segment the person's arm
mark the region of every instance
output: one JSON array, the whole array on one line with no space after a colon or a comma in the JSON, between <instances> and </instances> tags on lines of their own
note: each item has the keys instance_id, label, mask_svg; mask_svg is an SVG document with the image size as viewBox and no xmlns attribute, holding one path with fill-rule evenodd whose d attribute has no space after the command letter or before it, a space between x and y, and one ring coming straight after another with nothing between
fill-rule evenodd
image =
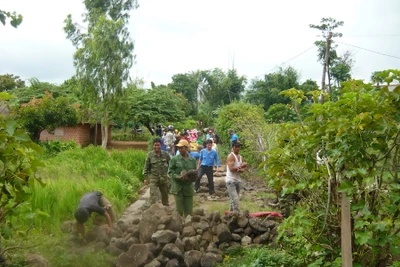
<instances>
[{"instance_id":1,"label":"person's arm","mask_svg":"<svg viewBox=\"0 0 400 267\"><path fill-rule=\"evenodd\" d=\"M112 225L112 220L108 212L106 211L105 210L104 216L106 217L107 223L109 227L108 231L106 232L108 233L112 230L113 224Z\"/></svg>"},{"instance_id":2,"label":"person's arm","mask_svg":"<svg viewBox=\"0 0 400 267\"><path fill-rule=\"evenodd\" d=\"M200 168L201 163L202 159L202 152L203 150L200 151L200 156L198 160L197 161L197 165L196 170L199 170Z\"/></svg>"},{"instance_id":3,"label":"person's arm","mask_svg":"<svg viewBox=\"0 0 400 267\"><path fill-rule=\"evenodd\" d=\"M144 180L144 184L147 185L149 183L148 176L150 169L151 165L150 158L148 155L145 162L145 165L143 170Z\"/></svg>"},{"instance_id":4,"label":"person's arm","mask_svg":"<svg viewBox=\"0 0 400 267\"><path fill-rule=\"evenodd\" d=\"M168 170L168 176L172 179L177 179L176 168L176 164L175 160L176 161L175 157L173 157L170 162Z\"/></svg>"},{"instance_id":5,"label":"person's arm","mask_svg":"<svg viewBox=\"0 0 400 267\"><path fill-rule=\"evenodd\" d=\"M80 233L82 237L83 242L86 243L85 227L84 225L78 222L77 223L77 227L78 233Z\"/></svg>"},{"instance_id":6,"label":"person's arm","mask_svg":"<svg viewBox=\"0 0 400 267\"><path fill-rule=\"evenodd\" d=\"M215 156L216 154L215 158L216 170L218 172L220 166L221 166L218 153L215 151Z\"/></svg>"}]
</instances>

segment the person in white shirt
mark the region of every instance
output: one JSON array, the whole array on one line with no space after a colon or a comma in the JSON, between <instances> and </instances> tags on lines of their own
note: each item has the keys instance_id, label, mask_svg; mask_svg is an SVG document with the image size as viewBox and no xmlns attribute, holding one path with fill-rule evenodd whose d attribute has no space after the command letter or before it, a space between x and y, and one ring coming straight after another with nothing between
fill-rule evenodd
<instances>
[{"instance_id":1,"label":"person in white shirt","mask_svg":"<svg viewBox=\"0 0 400 267\"><path fill-rule=\"evenodd\" d=\"M240 188L241 182L240 173L244 172L247 166L247 162L243 162L243 157L238 153L240 152L241 144L239 141L234 141L232 144L232 152L228 155L226 163L227 163L227 168L226 179L225 179L228 191L230 202L229 212L240 212L239 205L239 198Z\"/></svg>"},{"instance_id":2,"label":"person in white shirt","mask_svg":"<svg viewBox=\"0 0 400 267\"><path fill-rule=\"evenodd\" d=\"M168 131L165 136L164 139L164 143L166 147L166 150L171 157L174 156L175 152L174 145L175 140L176 140L174 131L174 127L171 125L168 126Z\"/></svg>"}]
</instances>

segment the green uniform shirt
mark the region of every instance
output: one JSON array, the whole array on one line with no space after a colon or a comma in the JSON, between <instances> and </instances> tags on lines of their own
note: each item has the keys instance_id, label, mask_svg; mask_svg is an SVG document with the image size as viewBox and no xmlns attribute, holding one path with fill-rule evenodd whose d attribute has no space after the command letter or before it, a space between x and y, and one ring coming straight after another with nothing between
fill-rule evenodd
<instances>
[{"instance_id":1,"label":"green uniform shirt","mask_svg":"<svg viewBox=\"0 0 400 267\"><path fill-rule=\"evenodd\" d=\"M144 177L150 179L148 180L157 179L168 181L168 166L170 161L170 157L168 153L162 150L160 156L156 155L153 150L152 152L149 152L146 159L145 166L143 171Z\"/></svg>"},{"instance_id":2,"label":"green uniform shirt","mask_svg":"<svg viewBox=\"0 0 400 267\"><path fill-rule=\"evenodd\" d=\"M168 174L172 180L172 183L170 191L171 194L175 194L182 193L183 196L194 196L194 189L192 181L183 181L177 177L181 176L180 172L184 170L187 171L191 170L196 169L196 160L192 157L190 155L186 161L181 155L177 155L172 158L169 165Z\"/></svg>"}]
</instances>

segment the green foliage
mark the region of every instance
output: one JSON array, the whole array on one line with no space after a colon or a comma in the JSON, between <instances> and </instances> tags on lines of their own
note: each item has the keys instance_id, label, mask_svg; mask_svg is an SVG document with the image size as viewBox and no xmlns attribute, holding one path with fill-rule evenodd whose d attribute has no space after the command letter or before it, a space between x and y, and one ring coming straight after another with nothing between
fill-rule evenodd
<instances>
[{"instance_id":1,"label":"green foliage","mask_svg":"<svg viewBox=\"0 0 400 267\"><path fill-rule=\"evenodd\" d=\"M178 93L180 93L189 101L191 109L189 114L193 115L197 114L198 108L198 91L199 81L200 81L198 72L189 72L191 73L180 74L176 74L172 76L172 82L167 86L171 89Z\"/></svg>"},{"instance_id":2,"label":"green foliage","mask_svg":"<svg viewBox=\"0 0 400 267\"><path fill-rule=\"evenodd\" d=\"M54 99L49 93L46 96L40 99L33 99L28 103L20 107L16 112L16 118L25 128L30 135L33 141L38 142L40 137L40 133L46 128L50 133L60 126L75 126L78 122L78 114L76 110L69 102L67 98L61 97Z\"/></svg>"},{"instance_id":3,"label":"green foliage","mask_svg":"<svg viewBox=\"0 0 400 267\"><path fill-rule=\"evenodd\" d=\"M264 112L262 107L242 102L235 102L226 106L225 106L220 109L218 118L216 122L216 128L224 144L229 144L230 140L230 137L228 133L228 129L234 129L235 133L238 134L240 140L244 145L241 150L241 152L245 158L246 161L255 164L257 164L261 162L260 154L264 152L267 148L266 139L267 125L263 117Z\"/></svg>"},{"instance_id":4,"label":"green foliage","mask_svg":"<svg viewBox=\"0 0 400 267\"><path fill-rule=\"evenodd\" d=\"M16 28L22 23L23 17L22 15L18 14L15 12L9 12L2 10L0 10L0 22L5 26L7 17L8 18L11 19L10 24L15 28Z\"/></svg>"},{"instance_id":5,"label":"green foliage","mask_svg":"<svg viewBox=\"0 0 400 267\"><path fill-rule=\"evenodd\" d=\"M137 7L137 0L125 0L121 1L117 0L107 1L88 0L84 2L86 9L84 16L87 23L87 32L82 32L82 28L77 24L72 22L72 16L70 15L66 18L64 30L68 38L77 49L74 55L74 64L76 69L79 86L82 90L83 101L95 112L93 116L95 120L100 120L103 130L108 129L110 122L110 113L117 111L118 102L123 98L123 84L129 79L129 71L133 63L133 53L134 46L127 27L130 10ZM107 134L103 135L102 147L106 149L107 143Z\"/></svg>"},{"instance_id":6,"label":"green foliage","mask_svg":"<svg viewBox=\"0 0 400 267\"><path fill-rule=\"evenodd\" d=\"M4 75L0 75L0 92L7 91L9 91L16 88L25 87L25 82L22 80L21 80L19 76L16 76L12 74L6 74Z\"/></svg>"},{"instance_id":7,"label":"green foliage","mask_svg":"<svg viewBox=\"0 0 400 267\"><path fill-rule=\"evenodd\" d=\"M298 88L299 73L293 68L289 66L287 69L280 68L278 72L264 75L263 79L256 78L252 80L249 89L246 94L246 100L250 102L251 104L262 105L265 111L267 111L271 105L278 103L286 104L289 103L288 99L279 94L284 90L289 89L294 87Z\"/></svg>"},{"instance_id":8,"label":"green foliage","mask_svg":"<svg viewBox=\"0 0 400 267\"><path fill-rule=\"evenodd\" d=\"M10 235L13 227L10 221L17 216L20 219L31 211L18 208L31 199L31 188L36 181L42 186L43 184L36 174L37 169L43 164L37 159L42 150L38 145L34 144L26 133L13 119L0 116L0 196L0 226L1 234L4 238Z\"/></svg>"},{"instance_id":9,"label":"green foliage","mask_svg":"<svg viewBox=\"0 0 400 267\"><path fill-rule=\"evenodd\" d=\"M199 130L198 122L192 119L185 119L187 120L183 120L173 123L166 123L166 125L173 124L175 129L177 129L180 131L184 129L188 130L197 129Z\"/></svg>"},{"instance_id":10,"label":"green foliage","mask_svg":"<svg viewBox=\"0 0 400 267\"><path fill-rule=\"evenodd\" d=\"M78 147L78 144L74 141L69 141L51 140L53 141L48 141L40 142L39 145L44 148L45 154L46 156L50 157L54 156L59 153L66 150L72 149Z\"/></svg>"},{"instance_id":11,"label":"green foliage","mask_svg":"<svg viewBox=\"0 0 400 267\"><path fill-rule=\"evenodd\" d=\"M289 105L281 104L282 103L278 103L271 105L265 115L267 121L275 123L281 122L296 121L297 117L296 118L296 113L291 109Z\"/></svg>"},{"instance_id":12,"label":"green foliage","mask_svg":"<svg viewBox=\"0 0 400 267\"><path fill-rule=\"evenodd\" d=\"M304 263L295 256L291 256L283 251L275 249L271 249L266 247L260 247L250 248L246 249L242 247L235 247L229 251L227 256L225 256L224 262L219 267L273 267L277 266L286 267L297 267L304 266Z\"/></svg>"},{"instance_id":13,"label":"green foliage","mask_svg":"<svg viewBox=\"0 0 400 267\"><path fill-rule=\"evenodd\" d=\"M308 117L298 124L283 124L277 136L278 146L268 152L268 183L282 195L296 194L299 198L297 209L292 216L285 220L280 229L280 240L286 250L310 262L321 263L313 266L332 266L326 264L336 261L340 256L340 193L345 192L350 200L352 221L353 257L355 263L372 266L386 266L392 253L398 254L400 239L398 235L400 209L398 205L399 197L399 139L400 133L398 127L400 120L398 112L400 105L400 85L391 93L387 88L377 89L360 81L344 82L336 102L327 101L323 104L315 103L310 106ZM290 93L293 100L301 100L303 95L293 89ZM317 151L326 162L321 165L316 165L316 155ZM398 71L385 71L395 79L399 78Z\"/></svg>"},{"instance_id":14,"label":"green foliage","mask_svg":"<svg viewBox=\"0 0 400 267\"><path fill-rule=\"evenodd\" d=\"M146 153L142 151L132 150L118 151L114 150L110 153L100 147L90 146L83 149L79 147L61 152L54 157L46 160L46 167L40 169L38 173L46 183L46 187L42 188L35 186L31 203L33 210L41 210L50 216L48 217L35 217L33 222L35 226L49 232L56 231L61 222L73 219L73 213L78 203L80 198L84 193L96 190L102 191L112 204L117 213L122 211L131 200L137 196L137 190L143 178L142 171L145 159Z\"/></svg>"}]
</instances>

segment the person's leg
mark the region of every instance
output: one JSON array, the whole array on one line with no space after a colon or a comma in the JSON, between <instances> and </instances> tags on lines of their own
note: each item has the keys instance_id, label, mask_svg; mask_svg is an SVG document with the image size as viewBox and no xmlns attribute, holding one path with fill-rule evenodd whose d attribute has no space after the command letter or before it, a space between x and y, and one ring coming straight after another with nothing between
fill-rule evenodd
<instances>
[{"instance_id":1,"label":"person's leg","mask_svg":"<svg viewBox=\"0 0 400 267\"><path fill-rule=\"evenodd\" d=\"M184 212L183 199L183 195L181 193L177 193L179 194L174 195L175 201L175 208L178 213L182 216L183 216Z\"/></svg>"},{"instance_id":2,"label":"person's leg","mask_svg":"<svg viewBox=\"0 0 400 267\"><path fill-rule=\"evenodd\" d=\"M193 211L193 196L184 196L183 199L183 207L184 217L189 216L187 215L192 215Z\"/></svg>"},{"instance_id":3,"label":"person's leg","mask_svg":"<svg viewBox=\"0 0 400 267\"><path fill-rule=\"evenodd\" d=\"M168 181L167 183L163 183L159 185L159 189L161 193L161 200L163 205L167 206L169 205L169 201L168 196L169 186Z\"/></svg>"},{"instance_id":4,"label":"person's leg","mask_svg":"<svg viewBox=\"0 0 400 267\"><path fill-rule=\"evenodd\" d=\"M209 193L211 195L215 193L214 187L213 172L213 167L206 167L206 173L208 181Z\"/></svg>"},{"instance_id":5,"label":"person's leg","mask_svg":"<svg viewBox=\"0 0 400 267\"><path fill-rule=\"evenodd\" d=\"M112 208L112 206L108 199L105 198L103 194L100 198L99 203L99 205L105 208L108 214L109 214L112 221L113 222L115 222L116 218L114 212Z\"/></svg>"},{"instance_id":6,"label":"person's leg","mask_svg":"<svg viewBox=\"0 0 400 267\"><path fill-rule=\"evenodd\" d=\"M149 206L153 204L157 203L157 202L159 198L158 193L159 195L159 183L158 179L150 179L150 197L149 204L151 204L147 206Z\"/></svg>"},{"instance_id":7,"label":"person's leg","mask_svg":"<svg viewBox=\"0 0 400 267\"><path fill-rule=\"evenodd\" d=\"M238 211L239 213L239 199L238 190L236 184L232 182L228 182L227 185L230 202L230 206L229 210L230 212L234 211Z\"/></svg>"},{"instance_id":8,"label":"person's leg","mask_svg":"<svg viewBox=\"0 0 400 267\"><path fill-rule=\"evenodd\" d=\"M195 184L195 191L198 191L200 187L200 183L203 175L204 175L205 171L205 167L201 166L200 167L199 171L198 169L198 174Z\"/></svg>"}]
</instances>

